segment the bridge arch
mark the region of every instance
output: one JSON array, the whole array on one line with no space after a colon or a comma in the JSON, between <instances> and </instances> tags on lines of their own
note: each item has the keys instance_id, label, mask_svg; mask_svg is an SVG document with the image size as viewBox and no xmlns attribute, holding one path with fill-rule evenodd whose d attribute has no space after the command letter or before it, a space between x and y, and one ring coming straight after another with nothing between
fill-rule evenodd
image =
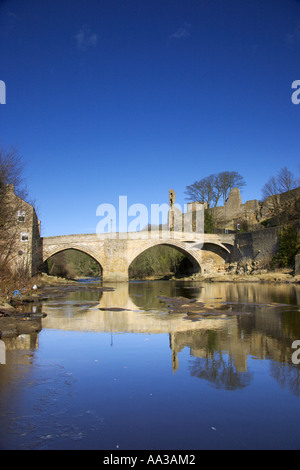
<instances>
[{"instance_id":1,"label":"bridge arch","mask_svg":"<svg viewBox=\"0 0 300 470\"><path fill-rule=\"evenodd\" d=\"M203 253L205 252L209 252L213 253L224 260L224 262L228 261L229 258L231 253L230 246L231 245L227 246L225 244L217 243L205 242L202 247Z\"/></svg>"},{"instance_id":2,"label":"bridge arch","mask_svg":"<svg viewBox=\"0 0 300 470\"><path fill-rule=\"evenodd\" d=\"M88 255L96 261L99 265L100 266L102 275L103 275L103 263L98 254L92 248L87 246L83 244L82 245L71 243L67 243L69 244L64 244L61 246L57 246L47 247L47 248L43 250L43 263L44 263L50 258L55 255L64 251L71 250L75 250L84 253Z\"/></svg>"},{"instance_id":3,"label":"bridge arch","mask_svg":"<svg viewBox=\"0 0 300 470\"><path fill-rule=\"evenodd\" d=\"M194 269L194 272L197 273L201 272L201 250L197 250L189 247L187 243L177 240L170 240L172 239L164 240L146 240L132 251L128 258L128 270L132 263L139 255L143 253L147 250L157 246L166 246L171 247L176 249L187 257L192 264Z\"/></svg>"}]
</instances>

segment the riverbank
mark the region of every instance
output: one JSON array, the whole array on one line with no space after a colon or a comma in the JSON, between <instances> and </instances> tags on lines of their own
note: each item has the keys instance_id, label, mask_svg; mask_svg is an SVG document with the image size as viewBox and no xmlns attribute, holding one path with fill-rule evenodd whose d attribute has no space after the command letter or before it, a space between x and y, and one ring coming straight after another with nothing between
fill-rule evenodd
<instances>
[{"instance_id":1,"label":"riverbank","mask_svg":"<svg viewBox=\"0 0 300 470\"><path fill-rule=\"evenodd\" d=\"M211 282L224 282L247 283L255 282L256 283L285 283L300 284L300 275L295 276L291 270L283 269L282 270L247 273L239 273L239 274L227 272L222 272L202 274L193 274L189 276L176 277L171 275L170 276L158 277L153 276L141 279L144 281L167 280L186 281Z\"/></svg>"},{"instance_id":2,"label":"riverbank","mask_svg":"<svg viewBox=\"0 0 300 470\"><path fill-rule=\"evenodd\" d=\"M236 283L241 282L245 282L249 283L253 282L258 283L285 283L300 284L300 275L295 276L291 270L279 270L272 272L266 272L246 274L232 274L227 272L223 272L212 274L202 274L194 275L188 278L183 278L183 280L195 280L205 282L234 282Z\"/></svg>"},{"instance_id":3,"label":"riverbank","mask_svg":"<svg viewBox=\"0 0 300 470\"><path fill-rule=\"evenodd\" d=\"M2 283L0 294L0 339L3 338L15 337L19 335L36 333L41 330L41 320L47 315L38 311L41 302L51 296L57 298L65 295L66 291L73 291L93 289L93 284L81 283L73 279L65 279L60 277L52 276L43 273L28 280L16 279ZM96 288L103 290L114 290L110 287L101 286Z\"/></svg>"}]
</instances>

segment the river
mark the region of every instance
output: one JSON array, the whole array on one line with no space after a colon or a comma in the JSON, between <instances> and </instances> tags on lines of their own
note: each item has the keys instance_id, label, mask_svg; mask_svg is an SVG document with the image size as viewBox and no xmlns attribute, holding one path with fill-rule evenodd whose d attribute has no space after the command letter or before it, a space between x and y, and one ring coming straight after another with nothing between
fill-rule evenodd
<instances>
[{"instance_id":1,"label":"river","mask_svg":"<svg viewBox=\"0 0 300 470\"><path fill-rule=\"evenodd\" d=\"M61 449L112 450L269 449L300 449L300 368L296 349L292 347L293 342L300 339L300 286L284 284L236 283L210 283L174 281L116 283L101 291L101 284L81 284L76 288L48 289L48 298L33 308L48 314L42 321L41 331L32 335L24 335L5 341L5 363L0 365L0 448L10 450ZM173 310L168 299L181 297L183 309ZM194 302L202 303L205 311L203 315L193 311Z\"/></svg>"}]
</instances>

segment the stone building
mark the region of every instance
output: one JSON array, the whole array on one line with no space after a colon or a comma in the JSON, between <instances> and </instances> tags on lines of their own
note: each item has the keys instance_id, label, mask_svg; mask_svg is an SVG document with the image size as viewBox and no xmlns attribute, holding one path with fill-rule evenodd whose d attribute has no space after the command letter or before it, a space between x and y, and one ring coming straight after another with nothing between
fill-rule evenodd
<instances>
[{"instance_id":1,"label":"stone building","mask_svg":"<svg viewBox=\"0 0 300 470\"><path fill-rule=\"evenodd\" d=\"M204 208L211 214L213 221L213 233L235 233L235 245L230 255L225 258L212 253L212 249L206 252L204 244L203 251L203 260L211 271L222 268L222 260L224 268L226 264L234 263L242 265L260 268L268 266L274 255L278 251L279 245L278 228L287 224L294 224L300 236L300 187L281 194L270 196L263 201L251 200L242 203L241 195L239 188L232 188L225 205L207 209L204 204L193 202L188 204L187 211L184 217L191 217L195 211L200 211ZM300 269L300 261L296 266L296 270Z\"/></svg>"},{"instance_id":2,"label":"stone building","mask_svg":"<svg viewBox=\"0 0 300 470\"><path fill-rule=\"evenodd\" d=\"M203 230L204 230L204 224L195 224L194 220L197 218L204 221L204 210L208 210L213 217L214 227L217 231L223 231L227 230L235 232L242 228L246 228L252 227L257 224L262 220L261 213L261 204L256 200L247 201L243 205L239 188L232 188L226 203L224 206L219 206L207 209L207 203L193 202L187 204L187 211L183 214L179 209L173 208L172 209L174 213L173 217L175 230L181 230L184 226L189 227L193 227L194 232L194 226L197 226L196 231ZM266 208L264 216L269 216L268 211Z\"/></svg>"},{"instance_id":3,"label":"stone building","mask_svg":"<svg viewBox=\"0 0 300 470\"><path fill-rule=\"evenodd\" d=\"M269 224L261 224L267 221L271 221L269 226L277 226L288 221L299 219L300 209L300 187L281 194L267 197L264 201L250 200L242 203L241 195L239 188L232 188L229 195L227 202L224 206L219 206L209 209L214 221L214 226L216 230L243 231L250 231L262 229Z\"/></svg>"},{"instance_id":4,"label":"stone building","mask_svg":"<svg viewBox=\"0 0 300 470\"><path fill-rule=\"evenodd\" d=\"M260 203L256 200L246 201L243 205L239 188L232 188L229 194L227 201L225 205L211 208L209 210L213 218L215 229L220 229L224 230L237 231L242 228L252 226L258 223L260 218Z\"/></svg>"},{"instance_id":5,"label":"stone building","mask_svg":"<svg viewBox=\"0 0 300 470\"><path fill-rule=\"evenodd\" d=\"M22 199L15 194L14 186L11 184L6 186L6 190L1 209L4 222L1 227L1 245L0 260L2 267L6 265L14 272L19 272L20 274L32 276L36 274L41 265L42 253L42 243L40 235L40 222L33 206Z\"/></svg>"}]
</instances>

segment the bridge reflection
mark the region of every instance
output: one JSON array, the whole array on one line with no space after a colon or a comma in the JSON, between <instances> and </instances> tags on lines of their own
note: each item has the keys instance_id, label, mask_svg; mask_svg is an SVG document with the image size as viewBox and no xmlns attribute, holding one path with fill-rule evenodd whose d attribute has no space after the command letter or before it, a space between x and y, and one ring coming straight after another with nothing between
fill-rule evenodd
<instances>
[{"instance_id":1,"label":"bridge reflection","mask_svg":"<svg viewBox=\"0 0 300 470\"><path fill-rule=\"evenodd\" d=\"M300 303L300 286L263 286L255 284L207 283L200 286L195 283L165 282L151 283L116 283L113 291L102 292L100 299L79 302L79 296L68 296L67 302L46 302L42 309L48 315L43 320L43 328L119 333L168 334L170 347L172 351L172 367L174 371L178 369L178 355L185 347L189 348L191 356L207 360L215 355L229 355L237 372L247 371L247 360L249 356L261 359L271 357L276 361L290 362L291 356L290 344L300 333L299 327L286 324L279 303ZM215 305L223 302L235 304L239 307L243 304L244 310L252 313L214 318L200 318L190 317L185 313L169 313L167 305L160 302L159 295L172 296L184 296ZM287 341L287 328L290 328L289 335L291 339Z\"/></svg>"},{"instance_id":2,"label":"bridge reflection","mask_svg":"<svg viewBox=\"0 0 300 470\"><path fill-rule=\"evenodd\" d=\"M235 389L247 386L251 380L251 366L249 369L249 359L269 359L272 376L295 394L300 395L299 379L300 369L291 363L291 347L293 340L300 338L299 310L300 300L300 286L274 285L261 285L253 283L198 283L168 282L144 282L120 283L112 285L115 290L101 291L79 289L44 302L41 306L42 311L48 315L42 319L42 329L94 332L106 332L112 335L126 333L159 334L168 335L170 350L170 365L174 373L180 368L181 354L184 349L188 349L190 374L209 381L219 387ZM167 304L160 301L159 296L172 297L179 296L203 302L207 305L219 306L223 303L241 311L240 315L233 315L208 318L189 316L186 312L170 313ZM25 349L19 360L25 363L31 363L33 350L38 348L38 334L21 336L17 338L5 338L6 350ZM3 367L2 375L11 369Z\"/></svg>"}]
</instances>

